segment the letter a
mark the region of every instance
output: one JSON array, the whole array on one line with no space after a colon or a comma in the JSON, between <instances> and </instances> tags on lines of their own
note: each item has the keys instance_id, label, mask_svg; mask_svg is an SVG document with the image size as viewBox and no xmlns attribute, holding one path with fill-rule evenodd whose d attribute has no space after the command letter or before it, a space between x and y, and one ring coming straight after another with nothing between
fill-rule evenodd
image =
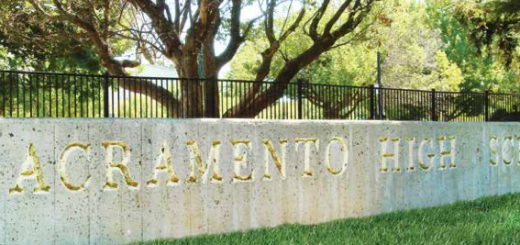
<instances>
[{"instance_id":1,"label":"letter a","mask_svg":"<svg viewBox=\"0 0 520 245\"><path fill-rule=\"evenodd\" d=\"M45 183L43 173L41 168L40 161L35 148L32 142L29 147L28 153L27 157L22 165L20 174L16 181L16 185L12 188L9 189L9 194L15 194L17 193L22 194L24 190L22 186L23 181L27 179L37 179L37 187L34 188L34 193L48 192L50 190L50 186Z\"/></svg>"},{"instance_id":2,"label":"letter a","mask_svg":"<svg viewBox=\"0 0 520 245\"><path fill-rule=\"evenodd\" d=\"M157 161L156 165L154 169L154 174L152 179L146 182L149 187L154 187L158 185L158 174L161 172L165 171L167 172L169 177L167 181L167 185L173 185L177 183L178 183L179 179L176 175L172 163L170 151L168 146L166 140L164 140L161 149L161 153ZM161 162L164 160L164 163Z\"/></svg>"}]
</instances>

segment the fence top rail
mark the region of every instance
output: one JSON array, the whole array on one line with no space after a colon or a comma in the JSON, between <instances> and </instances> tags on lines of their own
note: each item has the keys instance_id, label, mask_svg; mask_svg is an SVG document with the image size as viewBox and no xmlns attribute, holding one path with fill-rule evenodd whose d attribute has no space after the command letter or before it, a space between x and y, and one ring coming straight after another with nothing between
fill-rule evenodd
<instances>
[{"instance_id":1,"label":"fence top rail","mask_svg":"<svg viewBox=\"0 0 520 245\"><path fill-rule=\"evenodd\" d=\"M204 81L217 80L223 82L251 83L275 84L274 82L269 80L259 81L254 80L234 79L218 79L196 78L167 77L141 76L129 76L115 75L93 74L69 73L50 72L32 71L8 70L1 70L0 68L0 73L24 74L31 75L61 76L84 77L106 78L127 79L142 79L161 80L184 81ZM309 85L332 86L342 87L361 88L368 88L371 86L362 86L342 85L336 84L314 83L304 83L303 86Z\"/></svg>"},{"instance_id":2,"label":"fence top rail","mask_svg":"<svg viewBox=\"0 0 520 245\"><path fill-rule=\"evenodd\" d=\"M8 73L19 74L36 75L59 76L87 77L104 78L109 77L107 78L126 79L146 79L159 80L190 81L190 80L197 81L205 81L212 80L214 79L196 78L191 78L169 77L165 77L143 76L129 76L115 75L93 74L69 73L42 72L40 71L29 71L7 70L0 70L0 73ZM240 80L238 79L215 79L219 81L242 82L256 82L271 83L273 82L267 81Z\"/></svg>"},{"instance_id":3,"label":"fence top rail","mask_svg":"<svg viewBox=\"0 0 520 245\"><path fill-rule=\"evenodd\" d=\"M494 93L490 93L490 95L495 96L511 96L520 97L520 94L506 93L498 92L500 93L492 92Z\"/></svg>"}]
</instances>

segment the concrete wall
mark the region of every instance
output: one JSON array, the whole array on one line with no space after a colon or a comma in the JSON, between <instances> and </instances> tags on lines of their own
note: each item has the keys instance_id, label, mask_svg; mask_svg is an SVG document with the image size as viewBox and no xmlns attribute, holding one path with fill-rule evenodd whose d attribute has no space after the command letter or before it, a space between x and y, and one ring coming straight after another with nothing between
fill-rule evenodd
<instances>
[{"instance_id":1,"label":"concrete wall","mask_svg":"<svg viewBox=\"0 0 520 245\"><path fill-rule=\"evenodd\" d=\"M0 124L0 244L12 245L85 244L124 244L128 242L226 232L291 223L313 224L342 218L366 216L396 210L433 206L486 196L520 191L519 123L461 123L338 121L301 122L277 121L223 120L12 120L1 119Z\"/></svg>"}]
</instances>

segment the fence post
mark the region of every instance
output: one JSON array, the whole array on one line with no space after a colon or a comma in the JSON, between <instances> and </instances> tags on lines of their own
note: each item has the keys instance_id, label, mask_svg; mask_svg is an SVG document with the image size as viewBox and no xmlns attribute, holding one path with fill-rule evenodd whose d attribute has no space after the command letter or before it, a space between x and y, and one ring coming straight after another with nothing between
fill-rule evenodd
<instances>
[{"instance_id":1,"label":"fence post","mask_svg":"<svg viewBox=\"0 0 520 245\"><path fill-rule=\"evenodd\" d=\"M436 108L436 93L435 89L432 89L431 94L431 120L433 121L437 121Z\"/></svg>"},{"instance_id":2,"label":"fence post","mask_svg":"<svg viewBox=\"0 0 520 245\"><path fill-rule=\"evenodd\" d=\"M109 76L108 72L105 72L103 78L103 99L104 104L103 111L104 109L104 114L103 114L105 118L109 118Z\"/></svg>"},{"instance_id":3,"label":"fence post","mask_svg":"<svg viewBox=\"0 0 520 245\"><path fill-rule=\"evenodd\" d=\"M370 92L369 90L370 98L370 105L369 103L370 110L370 114L369 118L370 120L374 120L375 118L375 110L376 112L375 105L375 88L374 84L373 84L369 86Z\"/></svg>"},{"instance_id":4,"label":"fence post","mask_svg":"<svg viewBox=\"0 0 520 245\"><path fill-rule=\"evenodd\" d=\"M384 118L384 107L383 92L382 87L383 89L382 82L382 77L381 79L382 74L381 63L382 63L380 50L377 53L377 91L378 101L377 116L379 120L383 120Z\"/></svg>"},{"instance_id":5,"label":"fence post","mask_svg":"<svg viewBox=\"0 0 520 245\"><path fill-rule=\"evenodd\" d=\"M303 81L302 79L298 79L297 81L298 99L298 119L303 119Z\"/></svg>"},{"instance_id":6,"label":"fence post","mask_svg":"<svg viewBox=\"0 0 520 245\"><path fill-rule=\"evenodd\" d=\"M485 117L485 121L489 121L489 90L486 90L485 92L484 105Z\"/></svg>"}]
</instances>

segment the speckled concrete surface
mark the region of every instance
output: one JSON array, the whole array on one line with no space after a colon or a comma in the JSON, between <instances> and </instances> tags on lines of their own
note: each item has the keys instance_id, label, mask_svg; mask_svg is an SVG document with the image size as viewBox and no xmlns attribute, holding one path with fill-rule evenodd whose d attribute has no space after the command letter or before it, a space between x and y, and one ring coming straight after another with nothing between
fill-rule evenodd
<instances>
[{"instance_id":1,"label":"speckled concrete surface","mask_svg":"<svg viewBox=\"0 0 520 245\"><path fill-rule=\"evenodd\" d=\"M284 121L214 120L37 119L0 119L0 244L18 245L123 244L136 241L219 233L291 223L312 224L350 217L359 217L397 210L441 205L459 200L469 200L484 196L497 195L520 191L520 123L454 123L420 122L332 121Z\"/></svg>"}]
</instances>

